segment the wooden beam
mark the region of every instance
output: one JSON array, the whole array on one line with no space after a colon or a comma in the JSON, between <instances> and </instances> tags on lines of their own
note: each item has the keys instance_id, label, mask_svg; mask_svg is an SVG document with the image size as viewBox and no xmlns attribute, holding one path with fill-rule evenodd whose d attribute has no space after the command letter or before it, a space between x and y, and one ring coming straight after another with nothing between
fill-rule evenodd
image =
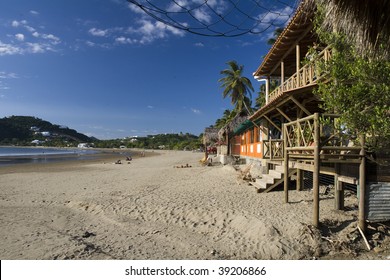
<instances>
[{"instance_id":1,"label":"wooden beam","mask_svg":"<svg viewBox=\"0 0 390 280\"><path fill-rule=\"evenodd\" d=\"M283 91L283 85L285 81L285 74L284 69L285 71L284 65L284 61L282 60L280 64L281 66L281 86L280 84L281 88L282 93Z\"/></svg>"},{"instance_id":2,"label":"wooden beam","mask_svg":"<svg viewBox=\"0 0 390 280\"><path fill-rule=\"evenodd\" d=\"M319 155L320 151L320 143L319 118L319 114L315 112L314 127L314 160L313 181L313 225L318 228L319 226L319 184L320 164L320 159Z\"/></svg>"},{"instance_id":3,"label":"wooden beam","mask_svg":"<svg viewBox=\"0 0 390 280\"><path fill-rule=\"evenodd\" d=\"M289 199L288 198L288 190L289 186L288 181L289 159L288 154L285 148L286 148L287 144L287 137L284 137L283 145L284 147L284 202L287 203L288 203ZM287 132L287 128L285 124L283 124L283 134L285 134L285 136Z\"/></svg>"},{"instance_id":4,"label":"wooden beam","mask_svg":"<svg viewBox=\"0 0 390 280\"><path fill-rule=\"evenodd\" d=\"M291 43L291 47L287 50L281 58L280 61L284 60L295 48L296 44L302 40L312 29L312 25L310 24L305 30L300 37L297 38L294 42L295 43ZM279 67L279 63L275 63L275 64L274 68L272 68L269 74L270 75Z\"/></svg>"},{"instance_id":5,"label":"wooden beam","mask_svg":"<svg viewBox=\"0 0 390 280\"><path fill-rule=\"evenodd\" d=\"M273 122L272 121L272 120L265 115L263 117L272 125L281 132L282 132L281 128L280 128Z\"/></svg>"},{"instance_id":6,"label":"wooden beam","mask_svg":"<svg viewBox=\"0 0 390 280\"><path fill-rule=\"evenodd\" d=\"M288 120L288 122L291 122L292 121L278 106L276 109L284 118Z\"/></svg>"},{"instance_id":7,"label":"wooden beam","mask_svg":"<svg viewBox=\"0 0 390 280\"><path fill-rule=\"evenodd\" d=\"M303 170L299 169L297 169L296 185L296 189L297 191L301 191L303 188Z\"/></svg>"},{"instance_id":8,"label":"wooden beam","mask_svg":"<svg viewBox=\"0 0 390 280\"><path fill-rule=\"evenodd\" d=\"M360 189L359 196L360 194L359 201L359 225L360 229L364 232L366 231L365 212L365 202L366 180L366 176L365 172L366 164L366 160L365 158L366 154L364 146L365 146L365 136L361 135L360 139L361 151L360 150L361 162L359 168L359 185Z\"/></svg>"},{"instance_id":9,"label":"wooden beam","mask_svg":"<svg viewBox=\"0 0 390 280\"><path fill-rule=\"evenodd\" d=\"M312 114L299 102L292 96L290 96L290 99L303 111L309 116Z\"/></svg>"},{"instance_id":10,"label":"wooden beam","mask_svg":"<svg viewBox=\"0 0 390 280\"><path fill-rule=\"evenodd\" d=\"M298 44L296 44L296 73L298 73L300 68L300 45ZM297 83L299 88L300 87L299 80L299 78L297 78Z\"/></svg>"}]
</instances>

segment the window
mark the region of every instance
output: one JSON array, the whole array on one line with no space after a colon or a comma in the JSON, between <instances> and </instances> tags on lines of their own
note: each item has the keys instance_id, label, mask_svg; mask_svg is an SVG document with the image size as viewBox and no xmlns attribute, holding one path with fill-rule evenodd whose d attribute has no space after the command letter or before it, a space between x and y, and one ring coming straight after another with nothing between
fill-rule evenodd
<instances>
[{"instance_id":1,"label":"window","mask_svg":"<svg viewBox=\"0 0 390 280\"><path fill-rule=\"evenodd\" d=\"M254 143L254 129L251 129L250 132L250 143Z\"/></svg>"}]
</instances>

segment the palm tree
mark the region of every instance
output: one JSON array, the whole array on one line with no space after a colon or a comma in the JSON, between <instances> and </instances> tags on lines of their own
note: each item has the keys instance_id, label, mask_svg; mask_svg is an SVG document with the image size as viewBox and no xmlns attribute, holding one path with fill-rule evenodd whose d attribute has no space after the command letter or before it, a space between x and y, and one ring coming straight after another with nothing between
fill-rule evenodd
<instances>
[{"instance_id":1,"label":"palm tree","mask_svg":"<svg viewBox=\"0 0 390 280\"><path fill-rule=\"evenodd\" d=\"M280 27L278 28L277 28L274 30L273 37L268 39L267 42L267 44L272 45L276 42L277 39L283 31L284 29Z\"/></svg>"},{"instance_id":2,"label":"palm tree","mask_svg":"<svg viewBox=\"0 0 390 280\"><path fill-rule=\"evenodd\" d=\"M252 113L251 108L251 94L254 90L250 80L247 78L242 76L244 67L242 65L238 65L236 61L230 61L225 64L229 64L229 69L223 69L220 73L225 76L217 81L223 84L220 86L224 88L223 95L225 99L228 95L231 99L231 102L235 107L234 111L238 114L242 112L244 108L248 111L248 115Z\"/></svg>"}]
</instances>

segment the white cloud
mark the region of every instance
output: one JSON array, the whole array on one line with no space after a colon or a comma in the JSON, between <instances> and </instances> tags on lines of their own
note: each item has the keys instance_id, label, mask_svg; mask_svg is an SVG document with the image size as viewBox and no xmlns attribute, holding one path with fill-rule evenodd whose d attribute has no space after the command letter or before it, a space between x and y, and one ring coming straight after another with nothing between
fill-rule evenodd
<instances>
[{"instance_id":1,"label":"white cloud","mask_svg":"<svg viewBox=\"0 0 390 280\"><path fill-rule=\"evenodd\" d=\"M139 41L138 40L129 38L122 36L115 38L115 42L122 44L135 44Z\"/></svg>"},{"instance_id":2,"label":"white cloud","mask_svg":"<svg viewBox=\"0 0 390 280\"><path fill-rule=\"evenodd\" d=\"M194 46L199 47L204 47L205 45L201 42L199 42L194 44L196 45Z\"/></svg>"},{"instance_id":3,"label":"white cloud","mask_svg":"<svg viewBox=\"0 0 390 280\"><path fill-rule=\"evenodd\" d=\"M150 105L148 105L147 108L150 109L154 109L154 106Z\"/></svg>"},{"instance_id":4,"label":"white cloud","mask_svg":"<svg viewBox=\"0 0 390 280\"><path fill-rule=\"evenodd\" d=\"M7 85L6 80L10 79L14 79L18 78L18 75L14 73L10 72L8 72L0 71L0 90L8 90L11 88ZM0 97L3 98L7 97L5 95L1 95Z\"/></svg>"},{"instance_id":5,"label":"white cloud","mask_svg":"<svg viewBox=\"0 0 390 280\"><path fill-rule=\"evenodd\" d=\"M271 23L276 25L285 23L289 19L293 12L293 8L287 6L282 9L269 12L261 14L258 16L258 20L260 20L262 24L266 25L264 26L269 26Z\"/></svg>"},{"instance_id":6,"label":"white cloud","mask_svg":"<svg viewBox=\"0 0 390 280\"><path fill-rule=\"evenodd\" d=\"M95 43L90 41L87 41L85 42L87 46L92 47L94 47L96 44Z\"/></svg>"},{"instance_id":7,"label":"white cloud","mask_svg":"<svg viewBox=\"0 0 390 280\"><path fill-rule=\"evenodd\" d=\"M2 43L0 40L0 56L7 55L22 54L23 52L24 51L20 48L16 46L10 44Z\"/></svg>"},{"instance_id":8,"label":"white cloud","mask_svg":"<svg viewBox=\"0 0 390 280\"><path fill-rule=\"evenodd\" d=\"M127 33L140 36L141 38L137 41L142 44L146 44L151 43L157 39L162 39L167 37L170 35L175 35L181 37L185 35L185 32L167 25L161 22L153 22L150 20L142 19L138 21L139 28L130 27L127 29Z\"/></svg>"},{"instance_id":9,"label":"white cloud","mask_svg":"<svg viewBox=\"0 0 390 280\"><path fill-rule=\"evenodd\" d=\"M256 32L260 32L258 33L264 32L262 38L265 40L274 37L274 30L278 27L276 26L281 26L286 25L289 21L289 20L293 13L293 9L290 7L285 7L282 9L272 11L260 14L257 18L261 23L253 30Z\"/></svg>"},{"instance_id":10,"label":"white cloud","mask_svg":"<svg viewBox=\"0 0 390 280\"><path fill-rule=\"evenodd\" d=\"M34 10L30 10L30 13L34 15L39 15L39 12L38 12Z\"/></svg>"},{"instance_id":11,"label":"white cloud","mask_svg":"<svg viewBox=\"0 0 390 280\"><path fill-rule=\"evenodd\" d=\"M140 14L144 14L144 11L139 7L134 4L129 3L128 5L129 9L135 13Z\"/></svg>"},{"instance_id":12,"label":"white cloud","mask_svg":"<svg viewBox=\"0 0 390 280\"><path fill-rule=\"evenodd\" d=\"M25 20L20 21L14 20L13 20L11 24L13 28L14 26L15 28L21 26L23 26L27 24L27 21Z\"/></svg>"},{"instance_id":13,"label":"white cloud","mask_svg":"<svg viewBox=\"0 0 390 280\"><path fill-rule=\"evenodd\" d=\"M46 46L42 44L36 43L27 43L28 48L27 50L28 52L36 54L37 53L44 53L47 49L48 51L47 46Z\"/></svg>"},{"instance_id":14,"label":"white cloud","mask_svg":"<svg viewBox=\"0 0 390 280\"><path fill-rule=\"evenodd\" d=\"M198 8L192 12L194 17L201 22L206 23L210 23L212 19L212 18L209 12L204 8Z\"/></svg>"},{"instance_id":15,"label":"white cloud","mask_svg":"<svg viewBox=\"0 0 390 280\"><path fill-rule=\"evenodd\" d=\"M19 33L15 35L15 38L19 41L24 41L25 37L23 34Z\"/></svg>"},{"instance_id":16,"label":"white cloud","mask_svg":"<svg viewBox=\"0 0 390 280\"><path fill-rule=\"evenodd\" d=\"M201 111L198 109L191 108L191 111L196 114L201 114Z\"/></svg>"},{"instance_id":17,"label":"white cloud","mask_svg":"<svg viewBox=\"0 0 390 280\"><path fill-rule=\"evenodd\" d=\"M94 36L101 37L106 37L108 34L108 30L104 30L96 28L91 28L89 31L90 34Z\"/></svg>"},{"instance_id":18,"label":"white cloud","mask_svg":"<svg viewBox=\"0 0 390 280\"><path fill-rule=\"evenodd\" d=\"M13 37L13 38L17 39L9 42L0 42L0 55L10 55L31 53L34 54L39 53L43 53L49 51L55 51L54 46L60 44L61 42L60 38L52 34L41 33L37 31L37 29L29 25L26 20L14 20L10 23L12 27L18 29L22 28L28 31L32 35L24 34L20 32L12 36L8 35L9 38ZM34 14L34 11L30 11L30 13ZM39 27L41 29L45 27Z\"/></svg>"},{"instance_id":19,"label":"white cloud","mask_svg":"<svg viewBox=\"0 0 390 280\"><path fill-rule=\"evenodd\" d=\"M18 75L16 73L10 72L12 73L6 73L8 72L1 71L0 74L0 79L14 79L18 78Z\"/></svg>"}]
</instances>

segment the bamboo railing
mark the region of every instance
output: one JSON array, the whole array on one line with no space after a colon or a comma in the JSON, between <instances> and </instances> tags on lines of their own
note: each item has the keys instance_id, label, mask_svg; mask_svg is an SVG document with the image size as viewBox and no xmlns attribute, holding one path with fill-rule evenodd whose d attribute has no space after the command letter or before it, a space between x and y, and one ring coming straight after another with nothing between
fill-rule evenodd
<instances>
[{"instance_id":1,"label":"bamboo railing","mask_svg":"<svg viewBox=\"0 0 390 280\"><path fill-rule=\"evenodd\" d=\"M267 140L263 141L263 157L264 159L277 160L282 160L283 158L283 140L281 139L270 139L272 140Z\"/></svg>"},{"instance_id":2,"label":"bamboo railing","mask_svg":"<svg viewBox=\"0 0 390 280\"><path fill-rule=\"evenodd\" d=\"M299 69L300 70L285 81L277 88L269 94L269 102L286 92L308 86L315 85L322 76L319 70L319 64L328 61L331 57L331 49L328 45L328 47L321 51L316 58Z\"/></svg>"},{"instance_id":3,"label":"bamboo railing","mask_svg":"<svg viewBox=\"0 0 390 280\"><path fill-rule=\"evenodd\" d=\"M352 140L353 138L343 126L339 122L339 115L333 114L323 114L315 113L313 115L290 122L283 125L284 145L284 151L288 153L291 158L310 158L314 157L316 147L319 150L323 159L340 158L341 155L344 158L358 158L361 149L360 145Z\"/></svg>"}]
</instances>

